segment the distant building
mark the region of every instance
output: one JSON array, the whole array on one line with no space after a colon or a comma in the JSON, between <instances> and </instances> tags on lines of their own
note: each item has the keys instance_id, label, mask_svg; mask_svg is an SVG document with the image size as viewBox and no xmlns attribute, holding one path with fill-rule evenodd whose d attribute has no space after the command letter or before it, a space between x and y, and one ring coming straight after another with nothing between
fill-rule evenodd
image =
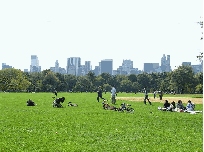
<instances>
[{"instance_id":1,"label":"distant building","mask_svg":"<svg viewBox=\"0 0 204 152\"><path fill-rule=\"evenodd\" d=\"M196 73L203 72L203 61L202 59L201 64L197 65L191 65L191 62L182 62L182 65L186 66L187 65L192 67L194 72Z\"/></svg>"},{"instance_id":2,"label":"distant building","mask_svg":"<svg viewBox=\"0 0 204 152\"><path fill-rule=\"evenodd\" d=\"M29 73L29 70L28 69L24 69L24 73L25 72Z\"/></svg>"},{"instance_id":3,"label":"distant building","mask_svg":"<svg viewBox=\"0 0 204 152\"><path fill-rule=\"evenodd\" d=\"M41 72L41 66L39 66L39 61L37 55L31 55L31 59L30 72Z\"/></svg>"},{"instance_id":4,"label":"distant building","mask_svg":"<svg viewBox=\"0 0 204 152\"><path fill-rule=\"evenodd\" d=\"M123 60L122 67L122 71L126 71L123 73L127 73L125 74L130 75L130 69L133 69L133 61L129 60Z\"/></svg>"},{"instance_id":5,"label":"distant building","mask_svg":"<svg viewBox=\"0 0 204 152\"><path fill-rule=\"evenodd\" d=\"M64 68L59 67L59 73L64 74L66 74L66 69Z\"/></svg>"},{"instance_id":6,"label":"distant building","mask_svg":"<svg viewBox=\"0 0 204 152\"><path fill-rule=\"evenodd\" d=\"M53 72L55 72L55 67L50 67L50 70Z\"/></svg>"},{"instance_id":7,"label":"distant building","mask_svg":"<svg viewBox=\"0 0 204 152\"><path fill-rule=\"evenodd\" d=\"M193 70L196 74L197 73L201 72L201 66L199 65L192 65Z\"/></svg>"},{"instance_id":8,"label":"distant building","mask_svg":"<svg viewBox=\"0 0 204 152\"><path fill-rule=\"evenodd\" d=\"M134 74L137 75L138 73L138 68L131 68L130 70L130 74Z\"/></svg>"},{"instance_id":9,"label":"distant building","mask_svg":"<svg viewBox=\"0 0 204 152\"><path fill-rule=\"evenodd\" d=\"M55 73L59 73L59 64L58 60L56 60L55 65Z\"/></svg>"},{"instance_id":10,"label":"distant building","mask_svg":"<svg viewBox=\"0 0 204 152\"><path fill-rule=\"evenodd\" d=\"M187 65L191 66L191 62L182 62L182 65L186 66Z\"/></svg>"},{"instance_id":11,"label":"distant building","mask_svg":"<svg viewBox=\"0 0 204 152\"><path fill-rule=\"evenodd\" d=\"M109 73L111 76L113 73L113 60L111 59L104 59L106 60L101 60L101 73Z\"/></svg>"},{"instance_id":12,"label":"distant building","mask_svg":"<svg viewBox=\"0 0 204 152\"><path fill-rule=\"evenodd\" d=\"M101 73L101 62L99 62L99 76Z\"/></svg>"},{"instance_id":13,"label":"distant building","mask_svg":"<svg viewBox=\"0 0 204 152\"><path fill-rule=\"evenodd\" d=\"M90 73L88 72L92 70L91 67L91 61L85 61L85 69L84 67L85 74L86 74Z\"/></svg>"},{"instance_id":14,"label":"distant building","mask_svg":"<svg viewBox=\"0 0 204 152\"><path fill-rule=\"evenodd\" d=\"M159 63L144 63L144 72L151 73L153 73L157 71L155 70L159 68Z\"/></svg>"},{"instance_id":15,"label":"distant building","mask_svg":"<svg viewBox=\"0 0 204 152\"><path fill-rule=\"evenodd\" d=\"M154 70L156 71L154 72L158 73L162 73L161 67L160 67Z\"/></svg>"},{"instance_id":16,"label":"distant building","mask_svg":"<svg viewBox=\"0 0 204 152\"><path fill-rule=\"evenodd\" d=\"M119 75L117 70L113 70L113 75Z\"/></svg>"},{"instance_id":17,"label":"distant building","mask_svg":"<svg viewBox=\"0 0 204 152\"><path fill-rule=\"evenodd\" d=\"M119 66L119 68L117 68L117 75L122 75L123 68L121 67L123 66Z\"/></svg>"},{"instance_id":18,"label":"distant building","mask_svg":"<svg viewBox=\"0 0 204 152\"><path fill-rule=\"evenodd\" d=\"M167 55L167 60L165 54L163 54L163 57L161 59L161 67L160 67L163 73L164 72L170 72L171 71L170 60L170 55Z\"/></svg>"},{"instance_id":19,"label":"distant building","mask_svg":"<svg viewBox=\"0 0 204 152\"><path fill-rule=\"evenodd\" d=\"M2 71L4 69L11 68L13 67L5 64L7 63L2 63Z\"/></svg>"},{"instance_id":20,"label":"distant building","mask_svg":"<svg viewBox=\"0 0 204 152\"><path fill-rule=\"evenodd\" d=\"M100 70L99 66L95 66L95 69L93 71L97 77L99 74L99 70Z\"/></svg>"},{"instance_id":21,"label":"distant building","mask_svg":"<svg viewBox=\"0 0 204 152\"><path fill-rule=\"evenodd\" d=\"M55 65L55 67L50 67L50 70L55 73L66 74L66 72L65 68L63 68L59 67L59 63L58 60L56 60Z\"/></svg>"},{"instance_id":22,"label":"distant building","mask_svg":"<svg viewBox=\"0 0 204 152\"><path fill-rule=\"evenodd\" d=\"M81 66L81 58L79 57L69 57L71 58L67 58L67 74L70 74L78 76L80 73L79 74L79 69Z\"/></svg>"}]
</instances>

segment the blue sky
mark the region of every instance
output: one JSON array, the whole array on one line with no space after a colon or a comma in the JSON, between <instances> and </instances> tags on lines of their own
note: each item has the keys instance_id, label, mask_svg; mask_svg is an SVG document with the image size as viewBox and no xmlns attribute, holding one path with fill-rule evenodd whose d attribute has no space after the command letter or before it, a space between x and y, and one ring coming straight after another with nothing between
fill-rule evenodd
<instances>
[{"instance_id":1,"label":"blue sky","mask_svg":"<svg viewBox=\"0 0 204 152\"><path fill-rule=\"evenodd\" d=\"M18 69L30 69L31 59L31 55L37 55L39 59L39 63L43 70L54 66L58 59L60 67L66 68L67 57L81 57L82 65L87 61L91 61L92 69L103 59L113 59L113 70L122 65L123 59L131 59L133 62L133 67L143 70L143 63L157 63L161 64L161 58L163 54L171 56L171 66L173 70L183 62L192 62L192 64L200 64L196 57L203 49L203 41L199 39L202 37L200 25L195 22L203 21L203 0L198 0L194 1L190 0L147 0L143 1L135 0L79 0L74 1L60 0L37 0L33 1L23 0L13 1L0 1L0 63L6 63Z\"/></svg>"}]
</instances>

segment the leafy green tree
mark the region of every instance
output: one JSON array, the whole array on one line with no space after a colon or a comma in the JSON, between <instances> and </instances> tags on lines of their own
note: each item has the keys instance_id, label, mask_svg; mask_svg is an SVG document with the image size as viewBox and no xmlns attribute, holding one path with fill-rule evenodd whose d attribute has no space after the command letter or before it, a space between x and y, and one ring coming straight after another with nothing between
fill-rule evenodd
<instances>
[{"instance_id":1,"label":"leafy green tree","mask_svg":"<svg viewBox=\"0 0 204 152\"><path fill-rule=\"evenodd\" d=\"M104 92L106 89L106 92L110 92L112 88L112 86L108 84L104 84L103 87Z\"/></svg>"},{"instance_id":2,"label":"leafy green tree","mask_svg":"<svg viewBox=\"0 0 204 152\"><path fill-rule=\"evenodd\" d=\"M95 87L94 91L95 90L96 91L99 86L104 86L102 85L106 83L104 82L106 82L104 78L100 77L102 76L100 75L96 77L94 85Z\"/></svg>"},{"instance_id":3,"label":"leafy green tree","mask_svg":"<svg viewBox=\"0 0 204 152\"><path fill-rule=\"evenodd\" d=\"M59 91L58 86L59 88L60 82L59 80L52 71L50 71L50 72L46 74L42 82L43 86L43 91L48 92L53 92L55 90Z\"/></svg>"},{"instance_id":4,"label":"leafy green tree","mask_svg":"<svg viewBox=\"0 0 204 152\"><path fill-rule=\"evenodd\" d=\"M117 76L115 75L111 75L113 76L109 79L109 83L107 84L110 84L113 88L113 86L117 89L118 86L117 81Z\"/></svg>"},{"instance_id":5,"label":"leafy green tree","mask_svg":"<svg viewBox=\"0 0 204 152\"><path fill-rule=\"evenodd\" d=\"M67 74L69 75L65 75L65 81L64 82L66 86L67 91L72 91L73 90L75 86L77 81L77 77L75 75Z\"/></svg>"},{"instance_id":6,"label":"leafy green tree","mask_svg":"<svg viewBox=\"0 0 204 152\"><path fill-rule=\"evenodd\" d=\"M144 73L137 75L138 88L139 90L143 90L145 88L148 90L150 90L150 77L147 73Z\"/></svg>"},{"instance_id":7,"label":"leafy green tree","mask_svg":"<svg viewBox=\"0 0 204 152\"><path fill-rule=\"evenodd\" d=\"M103 73L99 75L105 80L105 83L109 83L110 80L112 76L108 73Z\"/></svg>"},{"instance_id":8,"label":"leafy green tree","mask_svg":"<svg viewBox=\"0 0 204 152\"><path fill-rule=\"evenodd\" d=\"M197 93L201 93L202 95L203 91L203 84L200 84L195 87L197 89L195 90Z\"/></svg>"},{"instance_id":9,"label":"leafy green tree","mask_svg":"<svg viewBox=\"0 0 204 152\"><path fill-rule=\"evenodd\" d=\"M2 91L25 91L30 84L31 84L24 76L22 71L17 69L11 68L7 69L0 70L0 86Z\"/></svg>"},{"instance_id":10,"label":"leafy green tree","mask_svg":"<svg viewBox=\"0 0 204 152\"><path fill-rule=\"evenodd\" d=\"M89 81L93 83L95 82L96 77L94 72L89 71L87 75L86 76Z\"/></svg>"},{"instance_id":11,"label":"leafy green tree","mask_svg":"<svg viewBox=\"0 0 204 152\"><path fill-rule=\"evenodd\" d=\"M171 77L171 84L178 93L185 93L183 92L187 93L191 92L191 87L192 89L195 81L194 80L194 73L192 67L187 65L186 66L182 65L183 66L179 66L178 69L175 69L172 74Z\"/></svg>"},{"instance_id":12,"label":"leafy green tree","mask_svg":"<svg viewBox=\"0 0 204 152\"><path fill-rule=\"evenodd\" d=\"M76 86L75 84L74 91L77 91L82 92L89 91L91 90L91 83L86 77L82 76L78 76L77 79Z\"/></svg>"},{"instance_id":13,"label":"leafy green tree","mask_svg":"<svg viewBox=\"0 0 204 152\"><path fill-rule=\"evenodd\" d=\"M128 78L132 83L137 81L137 76L134 74L130 74L128 77Z\"/></svg>"},{"instance_id":14,"label":"leafy green tree","mask_svg":"<svg viewBox=\"0 0 204 152\"><path fill-rule=\"evenodd\" d=\"M35 91L39 92L42 91L42 85L43 87L42 80L43 80L42 71L41 73L37 72L32 72L34 73L28 73L30 74L26 73L26 76L28 80L31 84L31 85L27 88L29 92L30 91L37 92Z\"/></svg>"},{"instance_id":15,"label":"leafy green tree","mask_svg":"<svg viewBox=\"0 0 204 152\"><path fill-rule=\"evenodd\" d=\"M129 80L122 80L120 84L121 88L120 89L121 91L128 92L132 91L132 82Z\"/></svg>"},{"instance_id":16,"label":"leafy green tree","mask_svg":"<svg viewBox=\"0 0 204 152\"><path fill-rule=\"evenodd\" d=\"M138 91L138 86L139 86L138 82L133 82L132 84L132 88L133 92L137 93Z\"/></svg>"}]
</instances>

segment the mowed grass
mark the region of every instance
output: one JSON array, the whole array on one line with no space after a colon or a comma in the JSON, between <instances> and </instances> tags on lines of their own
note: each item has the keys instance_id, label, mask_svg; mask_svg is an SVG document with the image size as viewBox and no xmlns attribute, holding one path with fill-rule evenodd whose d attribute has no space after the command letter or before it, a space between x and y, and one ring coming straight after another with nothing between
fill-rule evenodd
<instances>
[{"instance_id":1,"label":"mowed grass","mask_svg":"<svg viewBox=\"0 0 204 152\"><path fill-rule=\"evenodd\" d=\"M176 95L170 94L163 94L163 97L186 97L199 98L203 98L203 94L174 94ZM144 93L135 93L137 94L133 93L120 93L119 92L118 97L144 97ZM150 97L154 97L154 94L152 93L148 93L149 98ZM157 97L159 98L160 93L157 93L156 96Z\"/></svg>"},{"instance_id":2,"label":"mowed grass","mask_svg":"<svg viewBox=\"0 0 204 152\"><path fill-rule=\"evenodd\" d=\"M33 94L23 93L0 93L0 110L1 114L0 119L0 150L5 151L49 151L53 152L62 151L120 151L174 151L185 151L194 152L203 150L203 114L201 113L194 115L188 113L164 112L157 110L157 106L163 106L163 103L152 103L152 106L146 105L142 102L128 101L124 101L120 100L116 101L116 107L118 107L124 102L131 105L135 110L135 114L127 113L120 113L102 109L102 100L98 103L96 99L98 93L58 93L58 97L65 97L64 108L53 108L52 103L54 94L50 93L37 93ZM30 107L26 106L26 101L29 99L33 100L38 106ZM80 105L77 107L68 107L66 103L71 102ZM203 111L203 105L196 104L196 110ZM110 100L110 93L102 94L106 99ZM121 97L128 94L122 93L118 93L118 96Z\"/></svg>"}]
</instances>

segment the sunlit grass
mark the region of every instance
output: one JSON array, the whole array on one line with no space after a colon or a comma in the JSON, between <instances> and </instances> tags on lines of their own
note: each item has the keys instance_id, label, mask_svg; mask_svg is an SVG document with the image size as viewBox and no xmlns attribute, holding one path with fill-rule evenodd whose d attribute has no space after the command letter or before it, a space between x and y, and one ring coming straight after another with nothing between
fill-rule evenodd
<instances>
[{"instance_id":1,"label":"sunlit grass","mask_svg":"<svg viewBox=\"0 0 204 152\"><path fill-rule=\"evenodd\" d=\"M139 102L129 101L125 101L126 103L131 104L135 110L135 114L127 113L119 113L114 111L110 111L102 109L101 98L99 103L96 101L97 93L58 93L58 97L65 97L65 102L61 104L65 107L63 108L53 108L52 105L52 93L37 93L33 94L21 93L0 93L0 109L1 113L0 122L0 148L4 151L129 151L202 151L203 147L203 114L192 115L188 113L164 112L157 110L157 107L163 105L163 103L153 103L153 105L144 105L143 101ZM33 107L27 107L25 102L29 99L33 100L38 105ZM66 103L71 102L80 105L77 107L68 107ZM203 111L203 105L196 105L196 110ZM119 93L118 96L122 98L125 94L131 97L131 94ZM104 94L103 95L106 99L110 99L110 93ZM119 100L115 103L118 108L123 101ZM141 94L142 98L145 94Z\"/></svg>"}]
</instances>

